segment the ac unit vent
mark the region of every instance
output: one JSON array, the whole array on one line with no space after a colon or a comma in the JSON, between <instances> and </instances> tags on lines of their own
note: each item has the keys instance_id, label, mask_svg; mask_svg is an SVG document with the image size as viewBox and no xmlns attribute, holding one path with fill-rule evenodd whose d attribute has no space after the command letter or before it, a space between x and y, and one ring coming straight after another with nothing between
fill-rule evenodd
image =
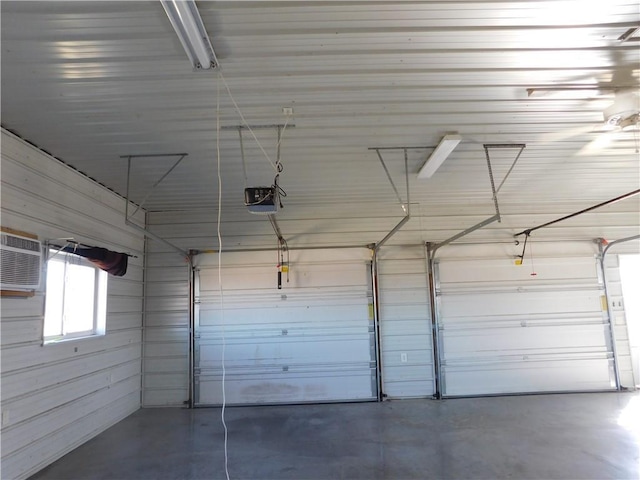
<instances>
[{"instance_id":1,"label":"ac unit vent","mask_svg":"<svg viewBox=\"0 0 640 480\"><path fill-rule=\"evenodd\" d=\"M42 251L40 242L32 239L11 234L2 233L0 245L0 262L1 281L0 288L4 290L34 290L39 287L42 267Z\"/></svg>"},{"instance_id":2,"label":"ac unit vent","mask_svg":"<svg viewBox=\"0 0 640 480\"><path fill-rule=\"evenodd\" d=\"M41 248L40 242L26 238L10 235L2 234L2 245L5 246L12 247L23 250L28 250L38 252L40 252Z\"/></svg>"}]
</instances>

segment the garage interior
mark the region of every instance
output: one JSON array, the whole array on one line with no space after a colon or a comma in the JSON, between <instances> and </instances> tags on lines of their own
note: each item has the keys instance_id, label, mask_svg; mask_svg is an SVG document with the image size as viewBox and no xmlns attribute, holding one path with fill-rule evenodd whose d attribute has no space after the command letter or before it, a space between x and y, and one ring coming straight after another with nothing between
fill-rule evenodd
<instances>
[{"instance_id":1,"label":"garage interior","mask_svg":"<svg viewBox=\"0 0 640 480\"><path fill-rule=\"evenodd\" d=\"M640 315L636 301L640 252L640 7L637 1L197 1L5 1L1 1L1 206L2 246L1 359L1 478L638 478L640 472ZM90 283L73 275L91 270Z\"/></svg>"}]
</instances>

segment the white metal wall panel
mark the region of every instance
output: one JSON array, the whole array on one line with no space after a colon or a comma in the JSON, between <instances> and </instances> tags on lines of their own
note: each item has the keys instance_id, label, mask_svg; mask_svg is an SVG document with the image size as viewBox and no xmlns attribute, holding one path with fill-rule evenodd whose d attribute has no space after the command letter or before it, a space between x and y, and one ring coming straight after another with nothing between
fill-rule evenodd
<instances>
[{"instance_id":1,"label":"white metal wall panel","mask_svg":"<svg viewBox=\"0 0 640 480\"><path fill-rule=\"evenodd\" d=\"M147 266L145 288L144 368L143 385L143 406L174 406L183 407L189 398L189 281L190 269L186 260L175 251L167 251L167 246L150 240L147 245Z\"/></svg>"},{"instance_id":2,"label":"white metal wall panel","mask_svg":"<svg viewBox=\"0 0 640 480\"><path fill-rule=\"evenodd\" d=\"M204 255L197 258L198 280L196 299L195 400L198 405L214 405L222 403L222 346L225 341L226 397L228 404L263 404L375 399L377 395L373 319L370 313L372 292L369 280L369 251L364 248L344 250L295 250L290 252L289 283L284 273L282 290L277 289L276 252L227 253L222 255L222 298L218 280L218 255Z\"/></svg>"},{"instance_id":3,"label":"white metal wall panel","mask_svg":"<svg viewBox=\"0 0 640 480\"><path fill-rule=\"evenodd\" d=\"M2 129L2 225L36 234L40 240L72 237L79 241L133 254L138 258L130 258L127 274L123 277L109 277L106 328L106 336L42 346L44 294L41 290L30 298L3 297L1 302L2 412L2 478L26 478L133 412L140 407L141 344L144 241L141 235L125 224L123 199ZM145 213L141 212L135 219L142 222Z\"/></svg>"},{"instance_id":4,"label":"white metal wall panel","mask_svg":"<svg viewBox=\"0 0 640 480\"><path fill-rule=\"evenodd\" d=\"M378 253L378 289L383 393L388 398L401 398L430 396L434 394L434 374L431 319L428 300L428 279L426 269L425 249L419 245L415 247L383 247Z\"/></svg>"},{"instance_id":5,"label":"white metal wall panel","mask_svg":"<svg viewBox=\"0 0 640 480\"><path fill-rule=\"evenodd\" d=\"M478 246L474 257L458 258L446 257L456 247L450 246L443 249L436 267L443 381L443 396L530 392L600 390L615 388L611 341L607 317L602 305L603 290L594 252L571 257L549 254L526 257L524 266L515 266L513 256L498 254L503 247Z\"/></svg>"}]
</instances>

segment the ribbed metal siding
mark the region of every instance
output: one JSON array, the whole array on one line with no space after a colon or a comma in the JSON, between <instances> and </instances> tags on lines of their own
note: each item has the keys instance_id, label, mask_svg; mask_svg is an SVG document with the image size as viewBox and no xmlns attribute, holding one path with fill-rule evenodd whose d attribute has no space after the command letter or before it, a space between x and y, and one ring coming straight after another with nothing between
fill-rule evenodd
<instances>
[{"instance_id":1,"label":"ribbed metal siding","mask_svg":"<svg viewBox=\"0 0 640 480\"><path fill-rule=\"evenodd\" d=\"M39 292L32 298L2 298L1 330L2 352L2 478L26 478L136 410L140 408L141 343L144 242L140 234L124 225L124 200L3 130L2 135L2 224L6 226L36 234L41 240L72 237L80 241L134 254L138 257L130 259L127 274L122 278L109 277L106 336L42 346L44 292Z\"/></svg>"},{"instance_id":2,"label":"ribbed metal siding","mask_svg":"<svg viewBox=\"0 0 640 480\"><path fill-rule=\"evenodd\" d=\"M431 396L434 392L434 374L431 320L429 310L425 250L421 245L413 247L383 247L378 254L378 270L379 308L381 339L383 391L387 398L399 398Z\"/></svg>"},{"instance_id":3,"label":"ribbed metal siding","mask_svg":"<svg viewBox=\"0 0 640 480\"><path fill-rule=\"evenodd\" d=\"M553 244L530 246L538 252L532 257L527 256L523 266L514 266L514 258L501 246L476 247L472 257L447 258L447 253L455 252L456 246L445 247L436 268L444 396L554 391L601 390L615 388L612 345L607 316L602 304L603 286L598 276L594 246L586 243L576 245L573 252L566 246L558 246L555 253ZM570 252L558 257L561 247Z\"/></svg>"},{"instance_id":4,"label":"ribbed metal siding","mask_svg":"<svg viewBox=\"0 0 640 480\"><path fill-rule=\"evenodd\" d=\"M218 280L218 255L211 254L197 257L198 280L196 297L195 402L200 405L216 405L222 403L222 346L225 341L226 397L228 404L261 404L361 400L376 399L375 350L373 319L370 315L371 287L368 283L367 249L290 251L289 283L283 273L282 290L277 289L275 252L222 253L222 298Z\"/></svg>"},{"instance_id":5,"label":"ribbed metal siding","mask_svg":"<svg viewBox=\"0 0 640 480\"><path fill-rule=\"evenodd\" d=\"M155 241L148 241L147 265L145 287L144 361L143 406L184 406L189 398L189 283L190 268L186 260L163 244ZM181 228L176 228L175 232L179 234Z\"/></svg>"},{"instance_id":6,"label":"ribbed metal siding","mask_svg":"<svg viewBox=\"0 0 640 480\"><path fill-rule=\"evenodd\" d=\"M320 204L335 218L347 202L359 202L359 217L395 201L375 155L366 148L376 146L435 145L445 131L458 131L464 140L434 179L415 183L414 200L433 213L443 205L456 203L462 209L481 200L491 212L482 142L525 142L528 148L501 192L501 201L517 212L523 206L552 202L556 212L566 205L566 213L638 187L636 143L632 132L617 132L610 147L599 155L573 156L582 146L598 137L597 126L602 123L602 111L612 100L558 95L527 98L527 87L592 85L616 87L638 85L630 73L637 65L637 44L616 41L629 27L637 25L639 12L636 0L599 2L537 2L202 2L198 4L231 91L249 124L285 123L282 106L294 106L293 128L285 132L282 145L284 171L281 179L291 205ZM190 156L161 185L148 202L149 210L187 209L215 205L217 193L212 159L216 156L216 93L220 85L215 72L192 73L183 50L159 2L2 2L2 99L3 123L123 194L126 182L124 154L186 151ZM232 130L220 133L225 205L235 204L244 185L237 132ZM136 161L131 189L137 201L171 164L166 159ZM271 181L274 173L253 141L245 142L250 183ZM223 87L220 125L233 126L242 123ZM256 132L268 152L275 150L276 131ZM424 151L410 157L411 171L415 173L428 154ZM497 177L502 178L512 159L495 164ZM402 160L391 165L402 170Z\"/></svg>"}]
</instances>

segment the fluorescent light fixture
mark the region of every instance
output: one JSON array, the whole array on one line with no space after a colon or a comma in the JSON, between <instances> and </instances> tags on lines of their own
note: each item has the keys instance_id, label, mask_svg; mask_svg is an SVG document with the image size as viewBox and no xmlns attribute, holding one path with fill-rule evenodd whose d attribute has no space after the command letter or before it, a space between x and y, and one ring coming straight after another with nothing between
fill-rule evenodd
<instances>
[{"instance_id":1,"label":"fluorescent light fixture","mask_svg":"<svg viewBox=\"0 0 640 480\"><path fill-rule=\"evenodd\" d=\"M439 144L426 161L418 173L418 179L430 178L442 164L462 139L460 135L454 134L450 134L443 137Z\"/></svg>"},{"instance_id":2,"label":"fluorescent light fixture","mask_svg":"<svg viewBox=\"0 0 640 480\"><path fill-rule=\"evenodd\" d=\"M217 67L218 63L212 46L198 10L194 0L161 0L162 5L186 52L195 70L207 70Z\"/></svg>"}]
</instances>

